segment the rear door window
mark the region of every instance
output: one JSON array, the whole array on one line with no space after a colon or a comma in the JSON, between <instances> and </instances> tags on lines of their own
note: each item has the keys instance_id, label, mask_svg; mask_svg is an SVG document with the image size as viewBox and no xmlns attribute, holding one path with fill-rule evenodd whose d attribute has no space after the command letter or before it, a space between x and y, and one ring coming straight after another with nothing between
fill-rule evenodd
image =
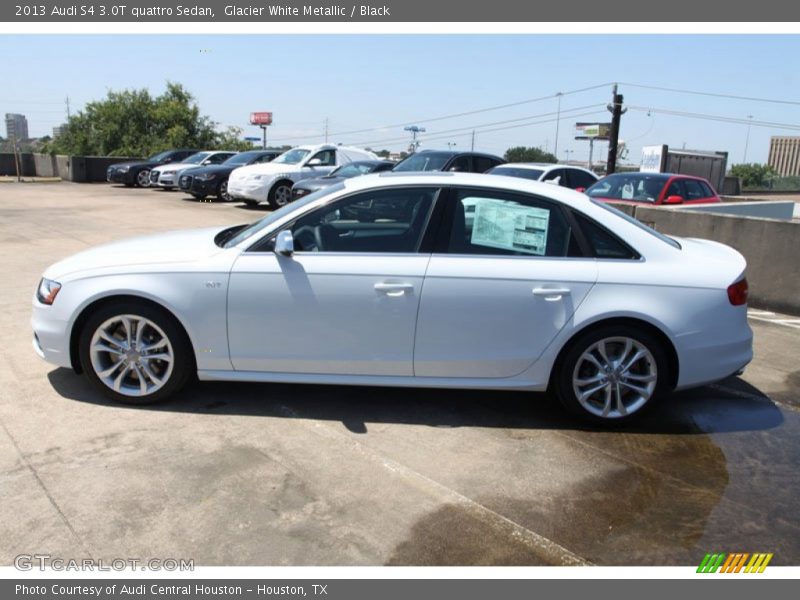
<instances>
[{"instance_id":1,"label":"rear door window","mask_svg":"<svg viewBox=\"0 0 800 600\"><path fill-rule=\"evenodd\" d=\"M688 179L683 181L684 188L687 192L685 197L688 201L701 199L708 196L698 180Z\"/></svg>"}]
</instances>

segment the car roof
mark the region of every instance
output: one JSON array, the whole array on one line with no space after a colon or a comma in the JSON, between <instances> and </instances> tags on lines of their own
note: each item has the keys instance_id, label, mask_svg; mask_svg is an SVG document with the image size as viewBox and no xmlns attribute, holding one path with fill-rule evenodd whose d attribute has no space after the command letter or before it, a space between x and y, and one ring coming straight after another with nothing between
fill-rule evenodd
<instances>
[{"instance_id":1,"label":"car roof","mask_svg":"<svg viewBox=\"0 0 800 600\"><path fill-rule=\"evenodd\" d=\"M407 186L457 186L479 187L489 189L500 189L508 191L539 195L548 198L553 198L566 204L576 206L585 204L588 200L585 194L560 186L555 186L550 183L500 175L490 175L475 173L445 171L405 172L386 171L345 180L345 188L350 191L356 191L376 186L384 187Z\"/></svg>"},{"instance_id":2,"label":"car roof","mask_svg":"<svg viewBox=\"0 0 800 600\"><path fill-rule=\"evenodd\" d=\"M485 157L495 159L503 160L501 157L488 153L473 151L446 150L434 149L421 149L405 158L409 158L417 154L424 154L433 153L445 155L453 157L458 156L465 156L463 155Z\"/></svg>"}]
</instances>

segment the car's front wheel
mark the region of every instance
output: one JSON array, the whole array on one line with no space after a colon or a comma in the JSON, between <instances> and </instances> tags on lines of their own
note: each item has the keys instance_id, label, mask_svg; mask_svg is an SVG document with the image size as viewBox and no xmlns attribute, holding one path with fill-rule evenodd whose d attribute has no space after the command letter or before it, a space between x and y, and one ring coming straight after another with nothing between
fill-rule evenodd
<instances>
[{"instance_id":1,"label":"car's front wheel","mask_svg":"<svg viewBox=\"0 0 800 600\"><path fill-rule=\"evenodd\" d=\"M141 169L136 175L136 182L137 186L142 187L150 187L150 169Z\"/></svg>"},{"instance_id":2,"label":"car's front wheel","mask_svg":"<svg viewBox=\"0 0 800 600\"><path fill-rule=\"evenodd\" d=\"M227 188L228 190L228 180L226 179L219 183L216 194L218 199L228 202L232 200L232 197L228 193Z\"/></svg>"},{"instance_id":3,"label":"car's front wheel","mask_svg":"<svg viewBox=\"0 0 800 600\"><path fill-rule=\"evenodd\" d=\"M271 188L268 197L268 202L273 209L277 209L284 206L292 201L292 183L287 181L280 181Z\"/></svg>"},{"instance_id":4,"label":"car's front wheel","mask_svg":"<svg viewBox=\"0 0 800 600\"><path fill-rule=\"evenodd\" d=\"M626 422L638 416L653 404L669 387L669 363L661 341L648 332L628 325L609 325L592 330L582 335L572 343L558 364L556 393L564 406L572 412L595 423L609 425Z\"/></svg>"},{"instance_id":5,"label":"car's front wheel","mask_svg":"<svg viewBox=\"0 0 800 600\"><path fill-rule=\"evenodd\" d=\"M107 304L90 316L82 330L79 340L79 355L82 368L91 382L109 397L119 402L131 404L146 404L163 400L176 393L189 381L193 371L193 357L190 343L185 333L173 317L166 312L148 304L136 302L122 302L117 304Z\"/></svg>"}]
</instances>

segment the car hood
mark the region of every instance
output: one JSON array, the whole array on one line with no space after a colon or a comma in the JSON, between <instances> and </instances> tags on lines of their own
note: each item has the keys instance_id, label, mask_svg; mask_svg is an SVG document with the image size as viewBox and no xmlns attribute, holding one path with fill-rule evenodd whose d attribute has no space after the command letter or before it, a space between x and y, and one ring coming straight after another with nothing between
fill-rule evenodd
<instances>
[{"instance_id":1,"label":"car hood","mask_svg":"<svg viewBox=\"0 0 800 600\"><path fill-rule=\"evenodd\" d=\"M127 167L131 168L136 167L144 167L149 168L160 165L161 163L149 161L131 161L127 162L123 162L111 164L109 168Z\"/></svg>"},{"instance_id":2,"label":"car hood","mask_svg":"<svg viewBox=\"0 0 800 600\"><path fill-rule=\"evenodd\" d=\"M200 166L194 163L168 163L166 164L157 165L159 171L172 170L178 171L190 168L194 168Z\"/></svg>"},{"instance_id":3,"label":"car hood","mask_svg":"<svg viewBox=\"0 0 800 600\"><path fill-rule=\"evenodd\" d=\"M297 188L311 189L315 190L330 186L345 180L346 178L333 176L335 177L322 177L304 180L296 184Z\"/></svg>"},{"instance_id":4,"label":"car hood","mask_svg":"<svg viewBox=\"0 0 800 600\"><path fill-rule=\"evenodd\" d=\"M223 164L218 165L198 166L192 168L186 169L183 174L186 175L197 175L203 173L228 174L235 169L240 167L232 166L226 166Z\"/></svg>"},{"instance_id":5,"label":"car hood","mask_svg":"<svg viewBox=\"0 0 800 600\"><path fill-rule=\"evenodd\" d=\"M296 172L300 169L300 165L295 165L270 162L244 166L234 170L231 176L238 178L244 178L256 175L277 175L283 173L291 173Z\"/></svg>"},{"instance_id":6,"label":"car hood","mask_svg":"<svg viewBox=\"0 0 800 600\"><path fill-rule=\"evenodd\" d=\"M74 274L110 268L123 272L129 267L192 262L207 258L224 250L215 244L214 238L220 232L230 227L219 227L176 231L136 237L105 244L80 252L50 266L44 273L44 277L58 281L63 278Z\"/></svg>"}]
</instances>

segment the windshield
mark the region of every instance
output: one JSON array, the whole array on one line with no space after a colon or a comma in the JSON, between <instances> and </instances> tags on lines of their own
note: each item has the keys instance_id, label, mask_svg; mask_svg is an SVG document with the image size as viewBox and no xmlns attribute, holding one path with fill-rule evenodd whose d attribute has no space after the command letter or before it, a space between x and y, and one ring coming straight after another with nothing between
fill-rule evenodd
<instances>
[{"instance_id":1,"label":"windshield","mask_svg":"<svg viewBox=\"0 0 800 600\"><path fill-rule=\"evenodd\" d=\"M489 170L487 173L491 174L508 176L528 179L538 181L544 172L544 170L536 169L509 167L500 166Z\"/></svg>"},{"instance_id":2,"label":"windshield","mask_svg":"<svg viewBox=\"0 0 800 600\"><path fill-rule=\"evenodd\" d=\"M274 211L263 218L252 223L240 231L234 236L225 242L223 248L229 248L235 246L251 237L256 235L288 214L305 206L324 196L344 189L344 184L340 183L322 189L283 206L279 209Z\"/></svg>"},{"instance_id":3,"label":"windshield","mask_svg":"<svg viewBox=\"0 0 800 600\"><path fill-rule=\"evenodd\" d=\"M168 157L171 153L171 151L164 151L159 153L158 153L151 156L146 160L151 161L157 162L161 161Z\"/></svg>"},{"instance_id":4,"label":"windshield","mask_svg":"<svg viewBox=\"0 0 800 600\"><path fill-rule=\"evenodd\" d=\"M333 177L350 178L367 174L372 171L372 165L365 163L353 163L342 166L335 170L329 174Z\"/></svg>"},{"instance_id":5,"label":"windshield","mask_svg":"<svg viewBox=\"0 0 800 600\"><path fill-rule=\"evenodd\" d=\"M229 165L238 164L242 165L247 164L251 161L261 156L261 152L254 151L256 152L241 152L234 155L225 160L223 164Z\"/></svg>"},{"instance_id":6,"label":"windshield","mask_svg":"<svg viewBox=\"0 0 800 600\"><path fill-rule=\"evenodd\" d=\"M303 160L308 155L310 151L308 150L296 148L288 151L271 161L278 164L297 164Z\"/></svg>"},{"instance_id":7,"label":"windshield","mask_svg":"<svg viewBox=\"0 0 800 600\"><path fill-rule=\"evenodd\" d=\"M631 216L604 202L591 199L590 202L595 205L600 207L618 216L628 222L636 226L640 229L652 235L662 241L678 249L681 249L681 245L675 240L657 231Z\"/></svg>"},{"instance_id":8,"label":"windshield","mask_svg":"<svg viewBox=\"0 0 800 600\"><path fill-rule=\"evenodd\" d=\"M392 170L395 171L437 171L441 170L453 154L437 152L425 152L411 155L396 165Z\"/></svg>"},{"instance_id":9,"label":"windshield","mask_svg":"<svg viewBox=\"0 0 800 600\"><path fill-rule=\"evenodd\" d=\"M660 174L624 173L619 173L608 176L589 187L585 193L591 197L653 203L657 200L668 178Z\"/></svg>"},{"instance_id":10,"label":"windshield","mask_svg":"<svg viewBox=\"0 0 800 600\"><path fill-rule=\"evenodd\" d=\"M191 164L199 164L211 154L210 152L199 152L188 157L180 162Z\"/></svg>"}]
</instances>

